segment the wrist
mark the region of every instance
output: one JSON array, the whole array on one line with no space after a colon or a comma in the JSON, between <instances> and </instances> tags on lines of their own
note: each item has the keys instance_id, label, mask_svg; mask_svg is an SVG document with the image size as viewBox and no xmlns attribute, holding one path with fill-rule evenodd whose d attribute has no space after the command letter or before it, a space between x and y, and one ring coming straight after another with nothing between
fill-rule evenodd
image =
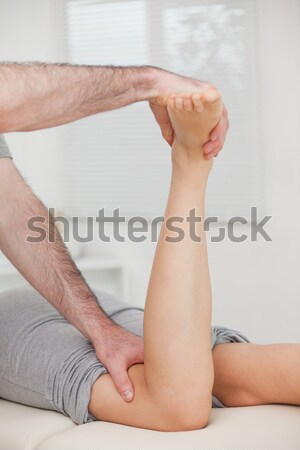
<instances>
[{"instance_id":1,"label":"wrist","mask_svg":"<svg viewBox=\"0 0 300 450\"><path fill-rule=\"evenodd\" d=\"M102 341L107 333L115 324L106 314L100 306L94 296L87 296L84 304L84 308L80 307L77 311L76 317L65 317L69 320L80 330L93 345L97 342Z\"/></svg>"},{"instance_id":2,"label":"wrist","mask_svg":"<svg viewBox=\"0 0 300 450\"><path fill-rule=\"evenodd\" d=\"M87 320L84 324L84 333L93 346L95 346L101 342L105 341L105 337L109 332L115 324L112 321L112 320L103 313L99 312L96 317L93 317L92 320Z\"/></svg>"},{"instance_id":3,"label":"wrist","mask_svg":"<svg viewBox=\"0 0 300 450\"><path fill-rule=\"evenodd\" d=\"M144 66L137 68L137 78L136 87L137 101L150 101L154 98L158 97L161 91L161 78L163 70L153 66Z\"/></svg>"},{"instance_id":4,"label":"wrist","mask_svg":"<svg viewBox=\"0 0 300 450\"><path fill-rule=\"evenodd\" d=\"M108 317L104 316L99 318L95 324L94 322L92 329L90 328L89 334L88 338L91 343L95 349L100 348L105 348L110 340L117 334L117 328L120 328L120 326L114 322Z\"/></svg>"}]
</instances>

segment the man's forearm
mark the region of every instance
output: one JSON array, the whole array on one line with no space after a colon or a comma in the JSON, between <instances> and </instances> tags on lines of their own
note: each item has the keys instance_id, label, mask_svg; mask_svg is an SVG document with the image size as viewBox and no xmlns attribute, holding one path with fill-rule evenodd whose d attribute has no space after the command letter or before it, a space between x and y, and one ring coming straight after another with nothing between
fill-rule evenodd
<instances>
[{"instance_id":1,"label":"man's forearm","mask_svg":"<svg viewBox=\"0 0 300 450\"><path fill-rule=\"evenodd\" d=\"M175 74L159 68L150 66L130 67L100 66L79 66L67 64L19 63L0 63L0 133L15 131L29 131L57 126L77 120L81 118L101 112L120 108L132 103L145 100L149 101L152 111L161 130L162 135L170 146L173 142L173 130L166 106L170 95L178 93L183 94L202 93L209 87L208 83ZM222 148L229 125L227 111L224 106L223 114L218 124L212 132L210 138L204 147L204 151L206 159L216 156Z\"/></svg>"},{"instance_id":2,"label":"man's forearm","mask_svg":"<svg viewBox=\"0 0 300 450\"><path fill-rule=\"evenodd\" d=\"M101 340L101 335L107 334L107 330L113 323L99 307L94 295L85 282L79 271L69 255L56 229L48 220L48 212L41 202L35 196L19 174L13 163L10 159L2 158L0 164L0 248L28 281L33 286L69 321L75 326L92 342ZM45 233L45 237L42 242L35 243L29 242L27 238L30 233L27 227L28 221L33 216L40 216L44 221L42 226Z\"/></svg>"},{"instance_id":3,"label":"man's forearm","mask_svg":"<svg viewBox=\"0 0 300 450\"><path fill-rule=\"evenodd\" d=\"M74 66L66 64L53 64L31 63L27 64L9 63L0 63L0 132L19 131L28 131L60 125L100 112L119 108L135 102L149 99L153 96L157 95L156 88L157 73L159 69L146 66L138 67L90 66Z\"/></svg>"}]
</instances>

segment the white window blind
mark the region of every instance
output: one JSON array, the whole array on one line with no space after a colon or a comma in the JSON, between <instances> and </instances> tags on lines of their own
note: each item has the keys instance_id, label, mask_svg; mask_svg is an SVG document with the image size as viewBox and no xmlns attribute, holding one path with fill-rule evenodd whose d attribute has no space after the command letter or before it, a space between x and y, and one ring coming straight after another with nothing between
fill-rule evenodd
<instances>
[{"instance_id":1,"label":"white window blind","mask_svg":"<svg viewBox=\"0 0 300 450\"><path fill-rule=\"evenodd\" d=\"M249 207L262 205L262 164L259 149L259 114L256 71L257 63L256 48L257 44L255 6L255 0L227 0L222 1L204 0L167 0L65 1L63 10L64 19L56 22L64 25L63 46L66 50L65 59L72 63L89 64L141 65L146 64L155 65L196 78L210 81L220 88L229 111L231 128L224 150L217 160L212 174L208 191L207 214L219 216L223 221L233 215L249 216ZM112 210L119 207L124 215L143 215L149 218L163 214L170 177L170 150L162 139L147 103L139 103L120 110L101 114L67 126L63 132L63 146L64 199L65 213L83 216L94 214L103 207Z\"/></svg>"}]
</instances>

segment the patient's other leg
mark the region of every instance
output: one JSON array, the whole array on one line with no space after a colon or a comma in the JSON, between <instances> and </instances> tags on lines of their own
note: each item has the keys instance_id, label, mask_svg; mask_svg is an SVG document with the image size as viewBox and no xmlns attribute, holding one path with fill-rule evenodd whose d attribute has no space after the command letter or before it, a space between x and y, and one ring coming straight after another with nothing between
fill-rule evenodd
<instances>
[{"instance_id":1,"label":"patient's other leg","mask_svg":"<svg viewBox=\"0 0 300 450\"><path fill-rule=\"evenodd\" d=\"M235 343L217 345L213 350L213 356L215 377L214 382L213 393L225 406L241 406L267 404L278 403L300 405L300 344L271 344L267 345Z\"/></svg>"}]
</instances>

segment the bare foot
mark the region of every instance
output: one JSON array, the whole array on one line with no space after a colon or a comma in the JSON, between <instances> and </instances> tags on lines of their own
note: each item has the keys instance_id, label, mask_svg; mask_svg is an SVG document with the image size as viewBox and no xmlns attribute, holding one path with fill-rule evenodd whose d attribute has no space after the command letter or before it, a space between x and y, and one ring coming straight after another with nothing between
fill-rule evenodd
<instances>
[{"instance_id":1,"label":"bare foot","mask_svg":"<svg viewBox=\"0 0 300 450\"><path fill-rule=\"evenodd\" d=\"M161 129L162 135L171 147L174 139L174 132L167 109L168 100L171 95L187 94L187 96L194 94L202 94L209 89L216 88L210 83L175 74L158 68L152 68L150 71L152 79L153 85L150 96L148 98L149 103L156 120ZM204 152L207 158L217 155L222 150L229 126L228 113L224 104L223 110L219 121L210 134L209 138L204 147Z\"/></svg>"},{"instance_id":2,"label":"bare foot","mask_svg":"<svg viewBox=\"0 0 300 450\"><path fill-rule=\"evenodd\" d=\"M203 93L175 95L170 96L168 103L168 111L175 134L173 145L173 152L183 154L191 160L195 161L205 161L203 153L203 146L209 139L209 135L211 131L219 121L223 110L223 106L220 93L216 88L210 88Z\"/></svg>"}]
</instances>

